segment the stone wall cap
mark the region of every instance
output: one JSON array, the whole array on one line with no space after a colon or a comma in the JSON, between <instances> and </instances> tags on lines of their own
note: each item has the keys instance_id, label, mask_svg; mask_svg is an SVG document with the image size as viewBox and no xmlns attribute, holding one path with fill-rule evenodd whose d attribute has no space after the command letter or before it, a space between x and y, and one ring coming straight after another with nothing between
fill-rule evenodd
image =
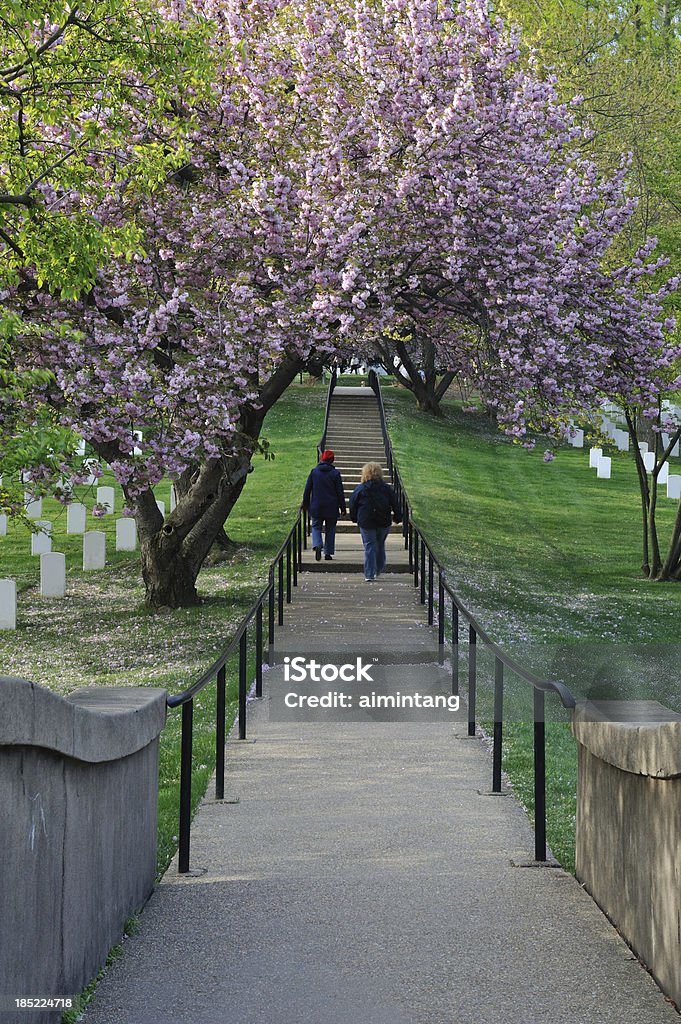
<instances>
[{"instance_id":1,"label":"stone wall cap","mask_svg":"<svg viewBox=\"0 0 681 1024\"><path fill-rule=\"evenodd\" d=\"M127 756L145 747L159 735L165 723L166 709L166 691L160 688L140 687L85 688L63 697L36 683L23 679L0 676L0 746L35 746L61 753L74 759L92 763L114 760Z\"/></svg>"},{"instance_id":2,"label":"stone wall cap","mask_svg":"<svg viewBox=\"0 0 681 1024\"><path fill-rule=\"evenodd\" d=\"M655 701L579 701L573 713L572 728L574 738L596 757L624 771L659 778L671 778L681 775L681 715Z\"/></svg>"}]
</instances>

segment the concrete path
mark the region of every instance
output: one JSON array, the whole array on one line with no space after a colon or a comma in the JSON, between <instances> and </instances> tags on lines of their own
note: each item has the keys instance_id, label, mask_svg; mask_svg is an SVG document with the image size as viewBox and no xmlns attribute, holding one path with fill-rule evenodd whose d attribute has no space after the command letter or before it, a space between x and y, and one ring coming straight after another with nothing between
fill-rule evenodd
<instances>
[{"instance_id":1,"label":"concrete path","mask_svg":"<svg viewBox=\"0 0 681 1024\"><path fill-rule=\"evenodd\" d=\"M111 967L85 1017L86 1024L521 1024L678 1024L679 1017L579 884L560 869L532 865L533 838L525 814L512 795L490 796L490 756L480 740L467 738L463 715L443 711L431 721L414 721L408 713L385 722L378 712L317 714L322 720L283 721L281 694L290 691L281 666L265 673L266 699L249 706L249 741L229 741L226 797L239 803L217 803L209 793L195 820L192 836L192 875L180 877L174 863L141 916L141 931L126 942L123 957ZM436 647L408 575L393 574L366 585L359 573L303 573L277 644L278 655L317 652L327 661L358 651L380 659L404 692L447 693L448 673L435 664Z\"/></svg>"}]
</instances>

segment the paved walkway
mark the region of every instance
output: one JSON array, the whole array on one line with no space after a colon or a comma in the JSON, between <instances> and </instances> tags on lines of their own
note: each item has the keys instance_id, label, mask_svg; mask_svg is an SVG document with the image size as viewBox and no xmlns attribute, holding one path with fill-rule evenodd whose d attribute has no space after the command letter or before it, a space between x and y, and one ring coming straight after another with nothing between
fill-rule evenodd
<instances>
[{"instance_id":1,"label":"paved walkway","mask_svg":"<svg viewBox=\"0 0 681 1024\"><path fill-rule=\"evenodd\" d=\"M141 932L126 942L123 957L111 967L85 1017L86 1024L516 1024L678 1024L678 1016L579 884L560 869L532 866L533 838L524 813L512 795L489 796L491 770L487 749L450 713L430 722L382 721L371 711L362 722L338 712L336 721L277 721L275 694L283 692L283 668L265 673L266 699L249 707L249 742L229 741L226 795L239 803L217 803L209 793L195 820L192 838L192 876L180 877L173 864L141 917ZM366 585L359 574L304 573L278 640L278 654L310 651L310 631L318 651L329 656L361 649L394 663L402 689L446 693L447 674L434 664L435 644L408 576L396 574Z\"/></svg>"}]
</instances>

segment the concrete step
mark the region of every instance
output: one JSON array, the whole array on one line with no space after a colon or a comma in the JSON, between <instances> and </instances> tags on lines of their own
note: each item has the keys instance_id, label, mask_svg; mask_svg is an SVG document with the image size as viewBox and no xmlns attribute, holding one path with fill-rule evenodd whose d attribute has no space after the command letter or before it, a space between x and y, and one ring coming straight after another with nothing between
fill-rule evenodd
<instances>
[{"instance_id":1,"label":"concrete step","mask_svg":"<svg viewBox=\"0 0 681 1024\"><path fill-rule=\"evenodd\" d=\"M328 448L334 443L337 447L348 446L359 450L367 448L382 450L385 454L385 446L380 435L373 436L365 434L359 430L353 430L343 434L336 432L327 432L325 443Z\"/></svg>"},{"instance_id":2,"label":"concrete step","mask_svg":"<svg viewBox=\"0 0 681 1024\"><path fill-rule=\"evenodd\" d=\"M347 423L352 420L356 420L370 426L381 429L381 422L380 418L377 414L373 415L365 411L352 409L353 410L345 410L342 414L338 411L331 410L328 423L338 422L343 423Z\"/></svg>"},{"instance_id":3,"label":"concrete step","mask_svg":"<svg viewBox=\"0 0 681 1024\"><path fill-rule=\"evenodd\" d=\"M353 532L342 530L336 532L336 551L332 561L326 561L322 555L321 561L316 560L314 551L311 546L311 538L308 538L308 549L303 552L301 571L345 573L362 572L364 560L363 548L356 524L351 524ZM408 553L404 548L404 541L400 532L391 533L386 540L386 553L387 557L386 574L409 573Z\"/></svg>"},{"instance_id":4,"label":"concrete step","mask_svg":"<svg viewBox=\"0 0 681 1024\"><path fill-rule=\"evenodd\" d=\"M374 456L374 460L383 463L386 457L385 447L377 443L335 438L331 439L327 438L325 442L326 448L333 450L336 456L345 459L351 459L364 460L366 455Z\"/></svg>"},{"instance_id":5,"label":"concrete step","mask_svg":"<svg viewBox=\"0 0 681 1024\"><path fill-rule=\"evenodd\" d=\"M357 525L348 519L346 520L339 520L336 529L336 534L343 533L353 533L357 536L358 530ZM403 542L403 537L401 524L393 525L390 537L399 535Z\"/></svg>"}]
</instances>

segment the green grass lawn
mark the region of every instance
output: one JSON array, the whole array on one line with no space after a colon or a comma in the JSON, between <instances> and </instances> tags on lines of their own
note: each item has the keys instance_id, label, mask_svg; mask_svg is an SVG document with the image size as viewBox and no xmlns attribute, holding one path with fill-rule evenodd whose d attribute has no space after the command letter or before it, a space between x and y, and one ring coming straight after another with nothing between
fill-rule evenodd
<instances>
[{"instance_id":1,"label":"green grass lawn","mask_svg":"<svg viewBox=\"0 0 681 1024\"><path fill-rule=\"evenodd\" d=\"M459 403L445 402L442 420L418 413L410 396L393 388L383 391L396 458L418 522L447 572L448 580L489 634L522 664L542 677L563 680L578 698L655 699L681 712L681 683L678 639L681 614L681 585L650 583L642 578L639 497L632 454L612 452L612 480L598 480L588 465L588 449L561 447L554 462L543 462L544 445L531 453L502 436L481 412L463 413ZM575 746L556 698L547 699L549 770L549 843L565 865L572 868L574 856ZM511 675L507 681L504 765L525 805L532 811L531 762L531 694L528 686ZM492 700L493 658L480 652L480 716L489 721ZM677 504L662 497L659 520L663 537L672 521Z\"/></svg>"},{"instance_id":2,"label":"green grass lawn","mask_svg":"<svg viewBox=\"0 0 681 1024\"><path fill-rule=\"evenodd\" d=\"M44 500L42 518L53 521L53 549L67 553L67 596L64 600L42 599L39 592L39 559L30 555L30 529L11 523L7 537L0 537L0 576L17 579L19 593L18 630L0 632L0 671L2 675L28 678L65 695L82 686L155 685L176 694L186 688L224 649L258 593L266 583L269 563L295 520L307 474L316 460L316 445L322 433L325 389L294 385L267 417L264 432L276 457L272 460L256 457L253 471L226 528L239 547L233 561L202 570L197 586L203 603L191 609L151 611L145 607L138 555L115 552L115 517L93 520L89 515L87 529L104 529L107 534L107 566L103 571L82 572L82 537L66 537L66 512L53 500ZM171 710L161 739L158 850L159 873L163 872L176 847L179 794L179 744L181 712ZM211 685L195 699L194 804L198 802L209 780L214 762L215 688ZM236 703L237 669L234 661L228 671L229 724L233 721ZM156 494L169 505L169 482L158 486ZM117 511L122 503L120 490L117 495Z\"/></svg>"}]
</instances>

